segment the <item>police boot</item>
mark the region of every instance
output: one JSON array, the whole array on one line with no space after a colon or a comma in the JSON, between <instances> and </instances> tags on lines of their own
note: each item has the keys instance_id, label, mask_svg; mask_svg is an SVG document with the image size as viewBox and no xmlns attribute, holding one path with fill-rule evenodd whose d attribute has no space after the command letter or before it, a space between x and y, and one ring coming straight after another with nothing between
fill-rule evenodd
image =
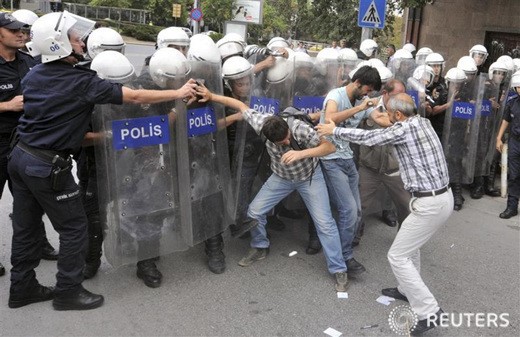
<instances>
[{"instance_id":1,"label":"police boot","mask_svg":"<svg viewBox=\"0 0 520 337\"><path fill-rule=\"evenodd\" d=\"M101 262L102 250L102 245L103 239L102 232L98 234L90 234L88 244L88 252L87 250L85 269L84 267L83 274L85 279L89 279L95 276L100 266Z\"/></svg>"},{"instance_id":2,"label":"police boot","mask_svg":"<svg viewBox=\"0 0 520 337\"><path fill-rule=\"evenodd\" d=\"M454 210L459 211L462 207L464 203L465 199L462 195L462 185L459 183L452 183L451 186L454 199Z\"/></svg>"},{"instance_id":3,"label":"police boot","mask_svg":"<svg viewBox=\"0 0 520 337\"><path fill-rule=\"evenodd\" d=\"M483 197L484 193L484 180L482 176L477 176L473 178L475 179L471 185L470 190L470 197L473 199L479 199Z\"/></svg>"},{"instance_id":4,"label":"police boot","mask_svg":"<svg viewBox=\"0 0 520 337\"><path fill-rule=\"evenodd\" d=\"M137 262L137 277L143 280L146 286L152 288L156 288L160 286L162 281L162 273L158 270L153 258Z\"/></svg>"},{"instance_id":5,"label":"police boot","mask_svg":"<svg viewBox=\"0 0 520 337\"><path fill-rule=\"evenodd\" d=\"M308 245L305 252L309 255L313 255L318 253L321 251L322 247L321 243L317 234L317 232L314 224L312 220L313 219L309 219L308 225L309 241Z\"/></svg>"},{"instance_id":6,"label":"police boot","mask_svg":"<svg viewBox=\"0 0 520 337\"><path fill-rule=\"evenodd\" d=\"M501 195L500 191L495 188L495 181L496 177L497 167L495 163L492 163L489 175L484 177L484 191L486 195L493 197L497 197Z\"/></svg>"},{"instance_id":7,"label":"police boot","mask_svg":"<svg viewBox=\"0 0 520 337\"><path fill-rule=\"evenodd\" d=\"M226 267L225 258L223 251L223 239L221 234L219 234L205 241L205 248L206 254L208 258L208 267L210 271L216 274L220 274L224 272Z\"/></svg>"}]
</instances>

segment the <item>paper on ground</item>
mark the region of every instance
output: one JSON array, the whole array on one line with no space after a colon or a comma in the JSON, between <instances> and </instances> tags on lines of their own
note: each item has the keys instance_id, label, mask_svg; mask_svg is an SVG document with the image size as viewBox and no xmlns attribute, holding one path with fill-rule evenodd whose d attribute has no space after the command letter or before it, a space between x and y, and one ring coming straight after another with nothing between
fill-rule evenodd
<instances>
[{"instance_id":1,"label":"paper on ground","mask_svg":"<svg viewBox=\"0 0 520 337\"><path fill-rule=\"evenodd\" d=\"M347 299L348 297L348 293L346 292L337 292L337 297L341 299L344 298L342 299Z\"/></svg>"},{"instance_id":2,"label":"paper on ground","mask_svg":"<svg viewBox=\"0 0 520 337\"><path fill-rule=\"evenodd\" d=\"M323 332L328 335L332 337L338 337L342 335L342 333L334 329L329 327L324 331Z\"/></svg>"},{"instance_id":3,"label":"paper on ground","mask_svg":"<svg viewBox=\"0 0 520 337\"><path fill-rule=\"evenodd\" d=\"M388 306L392 302L396 300L394 298L382 295L383 296L379 296L376 300L377 302Z\"/></svg>"}]
</instances>

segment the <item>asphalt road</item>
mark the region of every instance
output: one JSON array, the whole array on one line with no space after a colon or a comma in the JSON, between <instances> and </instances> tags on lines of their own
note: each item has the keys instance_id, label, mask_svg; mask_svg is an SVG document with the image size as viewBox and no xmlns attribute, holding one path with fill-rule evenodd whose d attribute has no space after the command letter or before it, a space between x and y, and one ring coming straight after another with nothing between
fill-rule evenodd
<instances>
[{"instance_id":1,"label":"asphalt road","mask_svg":"<svg viewBox=\"0 0 520 337\"><path fill-rule=\"evenodd\" d=\"M398 336L389 327L388 318L392 309L406 303L397 301L387 306L376 302L382 288L395 286L395 280L385 256L395 235L395 229L383 225L376 216L368 220L362 243L355 251L355 258L366 266L368 272L351 283L348 299L337 299L333 279L327 272L323 254L309 256L304 253L307 236L306 221L286 220L288 226L284 232L271 232L272 244L269 257L245 269L236 264L248 249L248 240L226 238L227 271L217 276L207 270L203 246L199 245L188 250L162 257L158 265L164 276L163 285L156 289L147 288L135 275L135 266L129 265L114 269L105 260L97 276L84 282L86 289L105 295L105 304L96 310L76 312L55 312L50 302L38 303L17 309L8 309L9 273L0 278L0 336L328 336L322 332L331 327L346 336ZM508 220L499 219L498 214L505 209L505 199L484 197L480 200L471 200L466 192L466 204L461 212L454 212L447 223L422 250L422 276L443 309L458 321L459 315L473 313L507 315L508 327L479 326L474 318L458 327L451 326L431 330L426 336L519 336L520 330L520 220L518 216ZM0 203L0 261L9 268L12 229L9 217L12 201L7 187ZM55 284L56 263L43 260L37 270L38 280L45 285ZM153 52L153 46L136 47L128 45L126 50L130 58L140 61ZM45 218L49 240L58 247L57 234ZM289 257L291 251L297 251L296 255Z\"/></svg>"}]
</instances>

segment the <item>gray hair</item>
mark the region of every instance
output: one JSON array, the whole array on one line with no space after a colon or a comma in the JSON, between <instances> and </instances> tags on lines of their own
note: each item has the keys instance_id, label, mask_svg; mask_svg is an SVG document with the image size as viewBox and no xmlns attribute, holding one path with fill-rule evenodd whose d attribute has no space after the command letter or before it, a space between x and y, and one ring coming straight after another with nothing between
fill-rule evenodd
<instances>
[{"instance_id":1,"label":"gray hair","mask_svg":"<svg viewBox=\"0 0 520 337\"><path fill-rule=\"evenodd\" d=\"M390 97L386 106L388 110L394 111L400 111L403 115L407 117L411 117L417 114L417 109L413 100L409 95L405 94L397 94L399 95L394 95Z\"/></svg>"}]
</instances>

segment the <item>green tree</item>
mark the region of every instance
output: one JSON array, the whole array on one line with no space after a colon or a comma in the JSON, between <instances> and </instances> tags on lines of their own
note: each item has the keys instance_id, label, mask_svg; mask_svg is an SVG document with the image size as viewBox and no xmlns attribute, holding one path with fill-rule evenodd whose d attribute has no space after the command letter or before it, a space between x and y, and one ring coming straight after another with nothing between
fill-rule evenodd
<instances>
[{"instance_id":1,"label":"green tree","mask_svg":"<svg viewBox=\"0 0 520 337\"><path fill-rule=\"evenodd\" d=\"M203 19L205 26L208 26L210 30L214 30L222 33L224 31L224 27L225 21L228 21L232 19L232 11L234 7L236 0L207 0L201 2L201 9L204 15Z\"/></svg>"}]
</instances>

